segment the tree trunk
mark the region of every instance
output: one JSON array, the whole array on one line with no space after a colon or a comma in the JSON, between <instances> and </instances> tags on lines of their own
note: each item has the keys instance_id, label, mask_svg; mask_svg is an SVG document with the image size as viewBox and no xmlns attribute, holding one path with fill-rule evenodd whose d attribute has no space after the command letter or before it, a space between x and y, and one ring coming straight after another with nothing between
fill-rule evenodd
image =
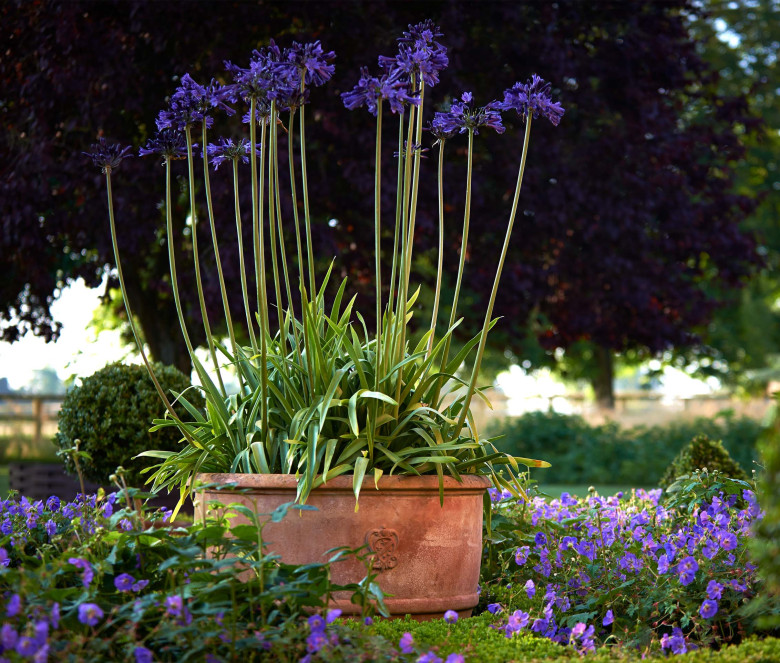
<instances>
[{"instance_id":1,"label":"tree trunk","mask_svg":"<svg viewBox=\"0 0 780 663\"><path fill-rule=\"evenodd\" d=\"M602 410L615 410L614 382L614 370L613 355L611 350L600 345L594 346L594 354L595 370L593 375L591 381L595 394L597 405Z\"/></svg>"}]
</instances>

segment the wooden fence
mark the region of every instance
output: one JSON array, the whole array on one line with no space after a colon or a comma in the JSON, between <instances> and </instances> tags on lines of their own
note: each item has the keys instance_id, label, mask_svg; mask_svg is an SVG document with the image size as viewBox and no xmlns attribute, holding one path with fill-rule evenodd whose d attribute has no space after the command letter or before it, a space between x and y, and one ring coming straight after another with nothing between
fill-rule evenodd
<instances>
[{"instance_id":1,"label":"wooden fence","mask_svg":"<svg viewBox=\"0 0 780 663\"><path fill-rule=\"evenodd\" d=\"M739 400L725 395L702 396L680 399L669 399L658 394L643 392L616 392L616 409L612 412L602 412L582 394L544 395L524 395L519 398L508 398L500 390L490 389L486 393L494 409L489 410L479 398L472 401L475 420L482 431L489 421L514 416L528 410L560 410L580 414L592 423L599 423L605 419L612 419L627 425L639 423L663 423L675 418L711 417L724 410L733 410L737 416L764 417L772 402L770 399ZM64 394L0 394L0 436L32 438L32 447L37 448L57 431L57 416Z\"/></svg>"},{"instance_id":2,"label":"wooden fence","mask_svg":"<svg viewBox=\"0 0 780 663\"><path fill-rule=\"evenodd\" d=\"M0 395L0 435L31 437L33 444L36 448L40 446L45 436L51 436L56 432L58 411L64 398L63 394L29 394L9 393Z\"/></svg>"}]
</instances>

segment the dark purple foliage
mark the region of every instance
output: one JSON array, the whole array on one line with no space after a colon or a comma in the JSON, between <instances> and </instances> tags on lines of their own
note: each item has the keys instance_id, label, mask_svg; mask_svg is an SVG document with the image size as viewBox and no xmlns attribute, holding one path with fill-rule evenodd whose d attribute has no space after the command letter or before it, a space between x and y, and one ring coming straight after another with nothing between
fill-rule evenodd
<instances>
[{"instance_id":1,"label":"dark purple foliage","mask_svg":"<svg viewBox=\"0 0 780 663\"><path fill-rule=\"evenodd\" d=\"M591 3L563 0L556 3L443 3L436 6L435 24L410 27L388 65L386 84L398 81L416 56L423 76L439 78L438 87L426 87L426 124L453 90L472 90L476 99L493 99L508 86L536 72L554 85L549 93L566 107L566 117L556 129L538 122L533 129L518 218L494 315L503 317L490 338L495 347L521 354L530 314L535 313L533 332L545 348L568 347L584 339L610 349L647 348L653 352L696 342L695 332L708 322L724 288L739 286L757 262L754 241L739 226L755 203L730 191L732 165L744 151L733 126L755 127L744 97L718 98L711 83L716 75L700 60L684 16L698 10L687 0L653 3L637 0ZM218 76L224 61L244 62L251 50L277 34L303 42L314 38L338 48L342 65L325 87L312 89L307 128L309 181L315 248L325 263L338 254L337 268L359 294L360 311L373 308L373 241L366 242L366 219L373 218L373 151L375 124L366 116L346 114L340 94L353 89L358 68L394 43L401 27L431 13L429 3L306 3L231 3L229 11L216 11L211 3L29 2L13 0L0 7L0 18L10 41L0 65L4 95L0 175L0 337L11 341L28 331L53 339L60 329L49 310L55 294L68 280L80 277L95 287L112 261L102 176L85 168L83 154L95 135L108 135L138 146L147 145L153 118L171 91L171 76L183 70ZM183 366L187 364L169 288L167 249L156 242L156 230L163 224L164 175L146 159L126 160L114 180L118 239L133 306L155 357ZM522 117L506 113L502 139L485 131L475 152L472 218L481 231L473 233L465 279L470 301L484 300L492 285L496 255L505 226L522 142ZM268 64L282 60L279 47L257 50L247 70L232 66L231 94L244 116L251 95L258 99L258 116L270 111L269 94L278 98L294 87ZM452 150L445 159L446 285L452 283L456 267L465 180L465 154ZM417 221L418 256L437 245L436 160L428 159L422 168ZM211 179L218 231L232 238L232 177L221 170ZM194 293L191 263L183 233L188 201L178 197L173 200L180 287ZM383 250L389 251L395 202L393 175L383 176ZM220 244L234 310L241 311L238 259ZM216 271L203 259L209 312L218 320L221 307ZM393 119L387 114L383 173L395 173ZM482 325L478 306L464 306L464 335ZM292 234L289 182L282 180L283 221ZM214 118L222 135L240 135L241 124L222 117ZM280 173L288 172L286 137L280 132ZM199 325L197 305L187 296L188 316ZM352 101L369 107L370 91ZM175 163L174 179L185 175L183 164ZM291 28L291 15L306 16ZM446 289L441 316L448 317ZM207 231L199 243L211 246Z\"/></svg>"}]
</instances>

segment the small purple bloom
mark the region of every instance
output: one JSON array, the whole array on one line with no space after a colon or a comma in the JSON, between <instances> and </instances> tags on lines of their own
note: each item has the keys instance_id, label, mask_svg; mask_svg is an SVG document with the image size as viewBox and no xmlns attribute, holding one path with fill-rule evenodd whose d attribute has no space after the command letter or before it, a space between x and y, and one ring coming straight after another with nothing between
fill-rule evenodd
<instances>
[{"instance_id":1,"label":"small purple bloom","mask_svg":"<svg viewBox=\"0 0 780 663\"><path fill-rule=\"evenodd\" d=\"M60 503L61 505L60 499L56 496L50 496L46 502L46 508L53 512L57 512L60 508Z\"/></svg>"},{"instance_id":2,"label":"small purple bloom","mask_svg":"<svg viewBox=\"0 0 780 663\"><path fill-rule=\"evenodd\" d=\"M487 605L487 610L492 614L496 614L502 611L504 609L503 608L500 603L492 603Z\"/></svg>"},{"instance_id":3,"label":"small purple bloom","mask_svg":"<svg viewBox=\"0 0 780 663\"><path fill-rule=\"evenodd\" d=\"M539 531L541 532L537 532L534 538L534 542L537 547L543 546L547 544L547 538L544 532Z\"/></svg>"},{"instance_id":4,"label":"small purple bloom","mask_svg":"<svg viewBox=\"0 0 780 663\"><path fill-rule=\"evenodd\" d=\"M14 628L9 624L3 624L2 628L0 628L0 644L2 644L4 650L9 650L14 648L18 639L18 634Z\"/></svg>"},{"instance_id":5,"label":"small purple bloom","mask_svg":"<svg viewBox=\"0 0 780 663\"><path fill-rule=\"evenodd\" d=\"M717 601L710 599L705 599L702 603L700 607L699 612L703 618L710 619L715 616L718 610L718 605Z\"/></svg>"},{"instance_id":6,"label":"small purple bloom","mask_svg":"<svg viewBox=\"0 0 780 663\"><path fill-rule=\"evenodd\" d=\"M138 646L134 648L135 663L152 663L153 659L153 656L151 651L145 647L141 646Z\"/></svg>"},{"instance_id":7,"label":"small purple bloom","mask_svg":"<svg viewBox=\"0 0 780 663\"><path fill-rule=\"evenodd\" d=\"M442 663L442 659L434 654L434 653L430 651L417 658L417 663Z\"/></svg>"},{"instance_id":8,"label":"small purple bloom","mask_svg":"<svg viewBox=\"0 0 780 663\"><path fill-rule=\"evenodd\" d=\"M8 554L4 547L0 547L0 566L4 567L8 567L10 563L10 559Z\"/></svg>"},{"instance_id":9,"label":"small purple bloom","mask_svg":"<svg viewBox=\"0 0 780 663\"><path fill-rule=\"evenodd\" d=\"M114 584L116 589L121 592L131 591L135 580L130 574L124 573L117 576L114 580Z\"/></svg>"},{"instance_id":10,"label":"small purple bloom","mask_svg":"<svg viewBox=\"0 0 780 663\"><path fill-rule=\"evenodd\" d=\"M128 531L132 530L132 524L128 518L124 518L119 521L119 525L122 530L124 531Z\"/></svg>"},{"instance_id":11,"label":"small purple bloom","mask_svg":"<svg viewBox=\"0 0 780 663\"><path fill-rule=\"evenodd\" d=\"M364 625L368 626L373 625L374 621L372 617L368 616L363 619L363 621Z\"/></svg>"},{"instance_id":12,"label":"small purple bloom","mask_svg":"<svg viewBox=\"0 0 780 663\"><path fill-rule=\"evenodd\" d=\"M56 523L52 520L50 520L45 523L44 528L49 538L52 538L56 533L57 528Z\"/></svg>"},{"instance_id":13,"label":"small purple bloom","mask_svg":"<svg viewBox=\"0 0 780 663\"><path fill-rule=\"evenodd\" d=\"M410 632L405 632L401 637L399 642L399 646L402 653L408 654L413 652L413 638Z\"/></svg>"},{"instance_id":14,"label":"small purple bloom","mask_svg":"<svg viewBox=\"0 0 780 663\"><path fill-rule=\"evenodd\" d=\"M50 621L52 629L57 629L59 625L60 617L60 607L59 603L54 603L50 615Z\"/></svg>"},{"instance_id":15,"label":"small purple bloom","mask_svg":"<svg viewBox=\"0 0 780 663\"><path fill-rule=\"evenodd\" d=\"M516 550L515 557L515 561L517 565L521 566L525 564L528 558L530 551L529 546L522 546Z\"/></svg>"},{"instance_id":16,"label":"small purple bloom","mask_svg":"<svg viewBox=\"0 0 780 663\"><path fill-rule=\"evenodd\" d=\"M80 558L69 558L68 562L73 565L82 570L82 585L85 587L89 587L94 577L94 572L91 565L87 560Z\"/></svg>"},{"instance_id":17,"label":"small purple bloom","mask_svg":"<svg viewBox=\"0 0 780 663\"><path fill-rule=\"evenodd\" d=\"M455 624L458 620L458 613L453 610L447 610L444 614L443 618L445 622L449 624Z\"/></svg>"},{"instance_id":18,"label":"small purple bloom","mask_svg":"<svg viewBox=\"0 0 780 663\"><path fill-rule=\"evenodd\" d=\"M453 653L449 655L445 661L445 663L466 663L463 655L459 653Z\"/></svg>"},{"instance_id":19,"label":"small purple bloom","mask_svg":"<svg viewBox=\"0 0 780 663\"><path fill-rule=\"evenodd\" d=\"M6 605L6 615L9 617L13 617L19 614L21 607L21 599L19 594L13 594Z\"/></svg>"},{"instance_id":20,"label":"small purple bloom","mask_svg":"<svg viewBox=\"0 0 780 663\"><path fill-rule=\"evenodd\" d=\"M164 605L169 616L176 617L181 616L183 607L183 598L179 595L170 596L165 598Z\"/></svg>"},{"instance_id":21,"label":"small purple bloom","mask_svg":"<svg viewBox=\"0 0 780 663\"><path fill-rule=\"evenodd\" d=\"M612 624L614 620L613 610L609 609L608 609L602 622L604 626L607 626Z\"/></svg>"},{"instance_id":22,"label":"small purple bloom","mask_svg":"<svg viewBox=\"0 0 780 663\"><path fill-rule=\"evenodd\" d=\"M36 653L39 648L38 644L34 638L27 636L23 636L18 639L15 649L17 654L26 658L31 658Z\"/></svg>"},{"instance_id":23,"label":"small purple bloom","mask_svg":"<svg viewBox=\"0 0 780 663\"><path fill-rule=\"evenodd\" d=\"M84 603L78 606L78 620L83 624L90 626L96 626L105 614L103 612L99 606L93 603Z\"/></svg>"},{"instance_id":24,"label":"small purple bloom","mask_svg":"<svg viewBox=\"0 0 780 663\"><path fill-rule=\"evenodd\" d=\"M707 586L706 591L707 595L709 599L718 600L722 597L723 585L719 583L715 580L710 580Z\"/></svg>"},{"instance_id":25,"label":"small purple bloom","mask_svg":"<svg viewBox=\"0 0 780 663\"><path fill-rule=\"evenodd\" d=\"M525 583L524 588L527 594L528 598L532 598L535 594L536 589L533 581L534 580L530 579Z\"/></svg>"},{"instance_id":26,"label":"small purple bloom","mask_svg":"<svg viewBox=\"0 0 780 663\"><path fill-rule=\"evenodd\" d=\"M720 544L723 549L729 551L733 550L737 547L738 543L737 538L735 534L730 532L723 532L720 537Z\"/></svg>"}]
</instances>

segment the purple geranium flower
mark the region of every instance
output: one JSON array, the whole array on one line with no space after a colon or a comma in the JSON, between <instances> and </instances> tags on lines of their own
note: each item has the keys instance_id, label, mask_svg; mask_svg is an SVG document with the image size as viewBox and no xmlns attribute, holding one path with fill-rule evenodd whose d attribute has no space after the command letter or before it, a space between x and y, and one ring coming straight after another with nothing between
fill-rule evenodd
<instances>
[{"instance_id":1,"label":"purple geranium flower","mask_svg":"<svg viewBox=\"0 0 780 663\"><path fill-rule=\"evenodd\" d=\"M706 591L708 598L711 599L716 600L721 598L723 589L723 585L715 580L710 580L707 586Z\"/></svg>"},{"instance_id":2,"label":"purple geranium flower","mask_svg":"<svg viewBox=\"0 0 780 663\"><path fill-rule=\"evenodd\" d=\"M699 612L703 618L710 619L715 616L718 610L718 605L717 601L710 599L705 599L702 603L700 607Z\"/></svg>"},{"instance_id":3,"label":"purple geranium flower","mask_svg":"<svg viewBox=\"0 0 780 663\"><path fill-rule=\"evenodd\" d=\"M135 579L132 575L125 573L118 575L114 580L115 587L118 591L123 592L129 591L132 589Z\"/></svg>"},{"instance_id":4,"label":"purple geranium flower","mask_svg":"<svg viewBox=\"0 0 780 663\"><path fill-rule=\"evenodd\" d=\"M19 614L21 607L21 599L19 594L13 594L6 604L6 615L9 617L13 617Z\"/></svg>"},{"instance_id":5,"label":"purple geranium flower","mask_svg":"<svg viewBox=\"0 0 780 663\"><path fill-rule=\"evenodd\" d=\"M109 173L113 170L117 169L123 159L130 156L131 147L127 146L124 147L119 144L109 144L104 137L99 137L98 143L91 145L90 152L83 152L85 155L90 157L95 165L101 168L103 173Z\"/></svg>"},{"instance_id":6,"label":"purple geranium flower","mask_svg":"<svg viewBox=\"0 0 780 663\"><path fill-rule=\"evenodd\" d=\"M101 608L97 605L93 603L82 603L78 608L78 620L83 624L90 626L95 626L103 618L104 614Z\"/></svg>"},{"instance_id":7,"label":"purple geranium flower","mask_svg":"<svg viewBox=\"0 0 780 663\"><path fill-rule=\"evenodd\" d=\"M152 663L153 659L153 655L151 651L145 647L141 646L138 646L134 648L135 663Z\"/></svg>"},{"instance_id":8,"label":"purple geranium flower","mask_svg":"<svg viewBox=\"0 0 780 663\"><path fill-rule=\"evenodd\" d=\"M664 634L661 639L660 644L663 649L670 648L674 654L682 654L687 652L685 638L680 628L675 627L673 631L672 635Z\"/></svg>"},{"instance_id":9,"label":"purple geranium flower","mask_svg":"<svg viewBox=\"0 0 780 663\"><path fill-rule=\"evenodd\" d=\"M400 637L399 645L401 652L407 654L413 652L413 637L410 632L406 632Z\"/></svg>"},{"instance_id":10,"label":"purple geranium flower","mask_svg":"<svg viewBox=\"0 0 780 663\"><path fill-rule=\"evenodd\" d=\"M164 605L169 616L176 617L181 616L183 607L183 598L179 595L170 596L165 598Z\"/></svg>"},{"instance_id":11,"label":"purple geranium flower","mask_svg":"<svg viewBox=\"0 0 780 663\"><path fill-rule=\"evenodd\" d=\"M92 581L94 574L91 564L87 560L80 558L69 558L68 562L74 566L82 570L82 585L85 587L89 587Z\"/></svg>"},{"instance_id":12,"label":"purple geranium flower","mask_svg":"<svg viewBox=\"0 0 780 663\"><path fill-rule=\"evenodd\" d=\"M497 103L496 107L504 111L515 110L521 117L525 118L531 115L534 119L541 115L550 120L553 125L557 126L564 113L563 107L557 102L553 102L550 96L550 85L534 74L530 80L525 83L519 82L504 92L504 102Z\"/></svg>"},{"instance_id":13,"label":"purple geranium flower","mask_svg":"<svg viewBox=\"0 0 780 663\"><path fill-rule=\"evenodd\" d=\"M447 610L444 614L443 618L445 622L449 624L455 624L458 620L458 613L453 610Z\"/></svg>"},{"instance_id":14,"label":"purple geranium flower","mask_svg":"<svg viewBox=\"0 0 780 663\"><path fill-rule=\"evenodd\" d=\"M530 579L525 583L524 588L529 599L535 595L536 588L535 590L535 585L532 579Z\"/></svg>"},{"instance_id":15,"label":"purple geranium flower","mask_svg":"<svg viewBox=\"0 0 780 663\"><path fill-rule=\"evenodd\" d=\"M524 546L517 549L515 555L515 561L517 565L521 566L525 564L528 558L530 551L529 546Z\"/></svg>"},{"instance_id":16,"label":"purple geranium flower","mask_svg":"<svg viewBox=\"0 0 780 663\"><path fill-rule=\"evenodd\" d=\"M492 603L487 605L487 610L492 614L496 614L502 611L504 609L503 608L500 603Z\"/></svg>"},{"instance_id":17,"label":"purple geranium flower","mask_svg":"<svg viewBox=\"0 0 780 663\"><path fill-rule=\"evenodd\" d=\"M610 609L608 609L602 622L604 626L607 626L613 623L614 619L613 611Z\"/></svg>"}]
</instances>

